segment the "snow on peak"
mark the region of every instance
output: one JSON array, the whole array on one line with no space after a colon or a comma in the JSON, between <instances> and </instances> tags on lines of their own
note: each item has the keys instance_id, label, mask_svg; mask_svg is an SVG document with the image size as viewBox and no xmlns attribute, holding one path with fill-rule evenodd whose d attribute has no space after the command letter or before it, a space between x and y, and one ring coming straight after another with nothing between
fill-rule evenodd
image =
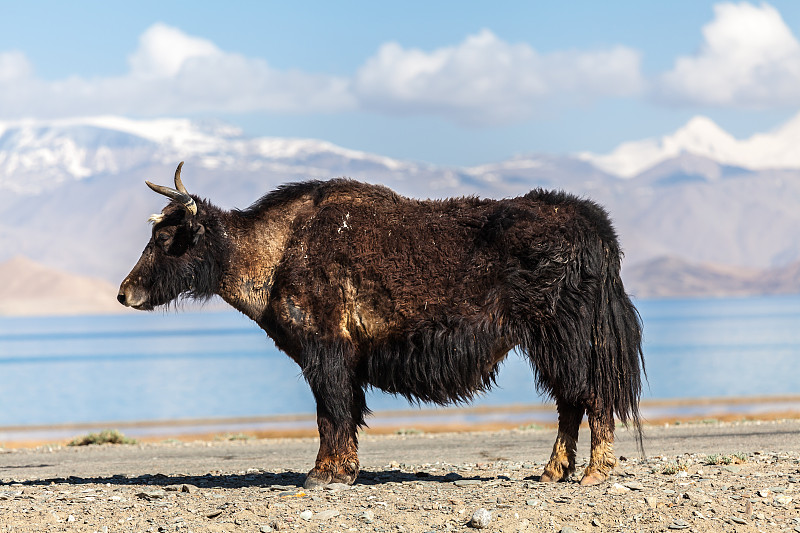
<instances>
[{"instance_id":1,"label":"snow on peak","mask_svg":"<svg viewBox=\"0 0 800 533\"><path fill-rule=\"evenodd\" d=\"M611 174L629 179L666 160L688 153L711 159L721 164L737 166L751 169L786 168L800 168L800 151L795 150L800 142L800 113L781 127L770 133L760 133L743 140L738 140L707 117L697 116L673 133L657 139L653 138L622 143L609 154L579 153L578 157Z\"/></svg>"},{"instance_id":2,"label":"snow on peak","mask_svg":"<svg viewBox=\"0 0 800 533\"><path fill-rule=\"evenodd\" d=\"M0 122L0 187L28 194L35 194L56 183L85 178L98 173L117 173L147 162L172 164L176 161L192 159L194 165L210 168L251 169L274 167L277 162L285 169L302 167L304 173L321 176L329 174L333 169L346 167L349 162L355 161L396 171L414 165L386 157L343 148L328 142L309 139L247 138L239 128L224 123L197 121L179 118L164 118L141 120L117 116L95 116L44 121L31 119Z\"/></svg>"}]
</instances>

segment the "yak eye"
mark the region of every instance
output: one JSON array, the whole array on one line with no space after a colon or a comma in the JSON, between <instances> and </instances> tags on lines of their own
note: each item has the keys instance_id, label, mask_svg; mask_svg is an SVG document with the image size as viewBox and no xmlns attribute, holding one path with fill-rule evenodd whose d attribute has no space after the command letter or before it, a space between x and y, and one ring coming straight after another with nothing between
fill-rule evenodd
<instances>
[{"instance_id":1,"label":"yak eye","mask_svg":"<svg viewBox=\"0 0 800 533\"><path fill-rule=\"evenodd\" d=\"M167 244L170 240L171 236L168 232L164 231L160 231L155 234L155 239L158 244L163 245Z\"/></svg>"}]
</instances>

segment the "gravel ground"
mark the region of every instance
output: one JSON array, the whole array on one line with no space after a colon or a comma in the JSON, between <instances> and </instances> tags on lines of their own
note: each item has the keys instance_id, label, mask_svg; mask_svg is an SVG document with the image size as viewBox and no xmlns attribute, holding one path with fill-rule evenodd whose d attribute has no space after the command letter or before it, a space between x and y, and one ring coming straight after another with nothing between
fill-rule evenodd
<instances>
[{"instance_id":1,"label":"gravel ground","mask_svg":"<svg viewBox=\"0 0 800 533\"><path fill-rule=\"evenodd\" d=\"M331 531L422 532L437 531L553 531L557 532L648 531L773 531L800 532L800 421L708 423L674 425L646 428L646 457L636 456L633 435L620 430L617 451L623 457L613 478L598 487L580 488L576 478L564 483L544 484L537 481L548 456L556 431L543 429L447 434L421 434L361 437L362 474L354 486L333 485L319 491L303 491L304 472L311 467L317 446L315 439L275 439L80 447L45 446L34 449L2 450L0 457L0 532L80 532ZM579 448L579 461L585 465L589 449Z\"/></svg>"}]
</instances>

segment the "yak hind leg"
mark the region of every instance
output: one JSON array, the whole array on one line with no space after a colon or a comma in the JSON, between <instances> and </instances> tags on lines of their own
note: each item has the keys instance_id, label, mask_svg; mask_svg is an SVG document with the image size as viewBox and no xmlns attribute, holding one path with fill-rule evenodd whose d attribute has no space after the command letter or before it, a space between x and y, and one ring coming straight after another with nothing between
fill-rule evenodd
<instances>
[{"instance_id":1,"label":"yak hind leg","mask_svg":"<svg viewBox=\"0 0 800 533\"><path fill-rule=\"evenodd\" d=\"M575 471L575 460L579 428L585 409L580 406L557 400L557 406L559 417L558 435L554 445L550 460L546 466L540 478L541 482L553 482L565 480Z\"/></svg>"},{"instance_id":2,"label":"yak hind leg","mask_svg":"<svg viewBox=\"0 0 800 533\"><path fill-rule=\"evenodd\" d=\"M613 409L604 409L600 402L593 402L592 406L587 409L588 419L591 432L591 445L590 460L580 484L585 486L598 484L607 480L617 463L613 448L615 425Z\"/></svg>"},{"instance_id":3,"label":"yak hind leg","mask_svg":"<svg viewBox=\"0 0 800 533\"><path fill-rule=\"evenodd\" d=\"M358 385L339 360L338 364L321 364L326 369L321 372L304 372L317 402L317 419L320 441L320 445L314 467L308 474L303 487L309 489L319 488L331 483L353 484L358 476L359 468L357 432L359 428L364 425L364 417L367 412L364 389Z\"/></svg>"}]
</instances>

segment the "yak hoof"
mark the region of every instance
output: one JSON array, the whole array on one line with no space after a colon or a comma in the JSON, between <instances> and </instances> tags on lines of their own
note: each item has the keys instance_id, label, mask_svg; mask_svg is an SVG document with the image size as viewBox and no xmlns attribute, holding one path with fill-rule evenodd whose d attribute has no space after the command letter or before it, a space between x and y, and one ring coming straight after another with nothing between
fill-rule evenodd
<instances>
[{"instance_id":1,"label":"yak hoof","mask_svg":"<svg viewBox=\"0 0 800 533\"><path fill-rule=\"evenodd\" d=\"M575 470L568 467L569 466L552 468L549 464L540 476L540 482L556 482L565 481Z\"/></svg>"},{"instance_id":2,"label":"yak hoof","mask_svg":"<svg viewBox=\"0 0 800 533\"><path fill-rule=\"evenodd\" d=\"M579 483L583 486L590 486L597 485L604 482L608 479L608 475L602 473L598 471L592 472L587 472L583 477Z\"/></svg>"},{"instance_id":3,"label":"yak hoof","mask_svg":"<svg viewBox=\"0 0 800 533\"><path fill-rule=\"evenodd\" d=\"M313 490L320 489L332 482L332 477L331 473L319 470L314 467L308 474L304 483L303 487L308 490Z\"/></svg>"},{"instance_id":4,"label":"yak hoof","mask_svg":"<svg viewBox=\"0 0 800 533\"><path fill-rule=\"evenodd\" d=\"M549 474L545 472L541 474L540 479L541 482L548 482L546 483L560 481L560 479L558 479L554 476Z\"/></svg>"}]
</instances>

